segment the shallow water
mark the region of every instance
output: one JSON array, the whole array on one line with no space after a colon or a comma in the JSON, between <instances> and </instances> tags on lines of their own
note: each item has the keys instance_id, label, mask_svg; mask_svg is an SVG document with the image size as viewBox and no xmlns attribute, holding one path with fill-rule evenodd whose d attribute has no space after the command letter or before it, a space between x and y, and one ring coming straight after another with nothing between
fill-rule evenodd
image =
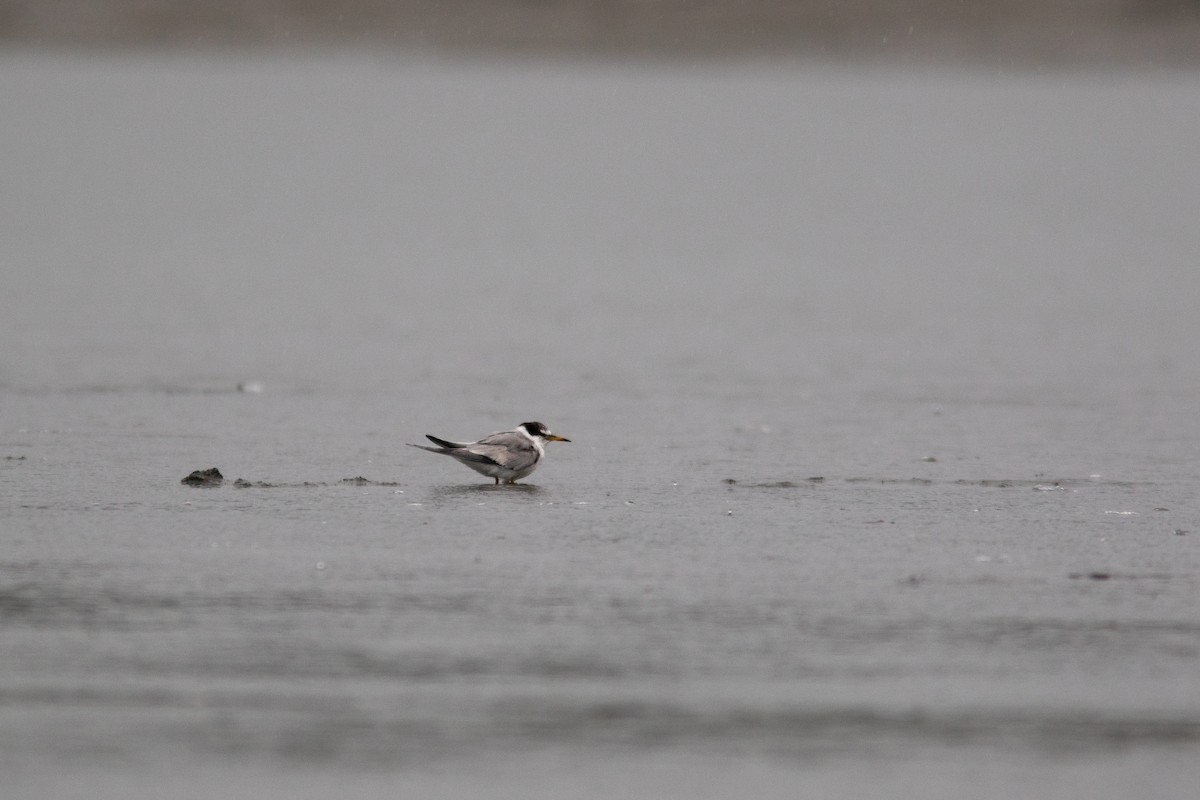
<instances>
[{"instance_id":1,"label":"shallow water","mask_svg":"<svg viewBox=\"0 0 1200 800\"><path fill-rule=\"evenodd\" d=\"M1200 228L1200 86L1189 73L1000 74L842 70L802 64L696 68L391 60L372 56L91 56L9 53L0 58L0 271L0 651L0 767L13 797L248 796L370 796L402 789L427 797L826 795L964 797L1183 797L1200 777L1200 504L1196 499ZM569 438L521 488L495 488L455 463L402 446L426 434L470 438L536 418ZM188 488L179 479L213 465L228 479L218 488Z\"/></svg>"}]
</instances>

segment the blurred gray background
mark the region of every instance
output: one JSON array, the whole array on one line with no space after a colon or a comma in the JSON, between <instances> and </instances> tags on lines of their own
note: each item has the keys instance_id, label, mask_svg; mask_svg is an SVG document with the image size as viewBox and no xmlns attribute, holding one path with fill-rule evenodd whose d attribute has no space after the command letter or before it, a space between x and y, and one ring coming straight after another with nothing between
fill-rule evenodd
<instances>
[{"instance_id":1,"label":"blurred gray background","mask_svg":"<svg viewBox=\"0 0 1200 800\"><path fill-rule=\"evenodd\" d=\"M819 0L720 2L713 0L406 0L387 2L383 0L280 0L187 2L183 0L10 0L0 4L0 42L52 45L172 45L269 44L278 46L357 43L415 48L462 50L519 50L541 53L579 52L626 56L739 55L861 56L911 59L965 57L1052 63L1060 60L1166 64L1195 62L1200 54L1200 3L1195 0L908 0Z\"/></svg>"}]
</instances>

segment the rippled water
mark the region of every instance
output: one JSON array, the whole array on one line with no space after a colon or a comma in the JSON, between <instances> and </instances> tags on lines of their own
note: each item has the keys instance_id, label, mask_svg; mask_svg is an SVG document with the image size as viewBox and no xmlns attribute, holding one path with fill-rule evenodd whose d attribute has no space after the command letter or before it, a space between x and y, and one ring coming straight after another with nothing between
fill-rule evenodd
<instances>
[{"instance_id":1,"label":"rippled water","mask_svg":"<svg viewBox=\"0 0 1200 800\"><path fill-rule=\"evenodd\" d=\"M0 72L0 272L0 766L12 797L292 796L683 797L765 796L1184 797L1200 778L1200 537L1196 417L1200 94L1193 75L839 71L810 65L715 67L418 62L359 56L92 56L6 54ZM455 463L402 446L427 434L467 439L538 418L566 437L524 487L496 488ZM182 485L190 471L217 466L227 480L213 489Z\"/></svg>"}]
</instances>

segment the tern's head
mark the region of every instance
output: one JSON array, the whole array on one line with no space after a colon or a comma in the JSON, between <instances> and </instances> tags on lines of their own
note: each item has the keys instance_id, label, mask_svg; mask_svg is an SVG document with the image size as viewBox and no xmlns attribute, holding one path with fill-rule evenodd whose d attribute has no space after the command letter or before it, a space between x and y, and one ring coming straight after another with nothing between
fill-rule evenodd
<instances>
[{"instance_id":1,"label":"tern's head","mask_svg":"<svg viewBox=\"0 0 1200 800\"><path fill-rule=\"evenodd\" d=\"M539 422L526 422L518 426L532 437L536 438L540 438L548 442L553 441L569 442L569 439L552 434L544 424Z\"/></svg>"}]
</instances>

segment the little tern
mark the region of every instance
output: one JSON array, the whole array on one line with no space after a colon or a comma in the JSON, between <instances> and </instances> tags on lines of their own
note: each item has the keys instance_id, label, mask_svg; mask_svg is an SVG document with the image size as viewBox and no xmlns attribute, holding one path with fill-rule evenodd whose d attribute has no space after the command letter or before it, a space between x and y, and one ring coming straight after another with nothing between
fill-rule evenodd
<instances>
[{"instance_id":1,"label":"little tern","mask_svg":"<svg viewBox=\"0 0 1200 800\"><path fill-rule=\"evenodd\" d=\"M495 479L496 486L502 483L513 485L533 472L545 456L545 444L552 441L567 442L571 440L553 434L542 422L525 422L513 430L493 433L475 442L457 442L445 440L428 434L425 436L438 447L409 444L415 447L435 453L450 456L475 471Z\"/></svg>"}]
</instances>

